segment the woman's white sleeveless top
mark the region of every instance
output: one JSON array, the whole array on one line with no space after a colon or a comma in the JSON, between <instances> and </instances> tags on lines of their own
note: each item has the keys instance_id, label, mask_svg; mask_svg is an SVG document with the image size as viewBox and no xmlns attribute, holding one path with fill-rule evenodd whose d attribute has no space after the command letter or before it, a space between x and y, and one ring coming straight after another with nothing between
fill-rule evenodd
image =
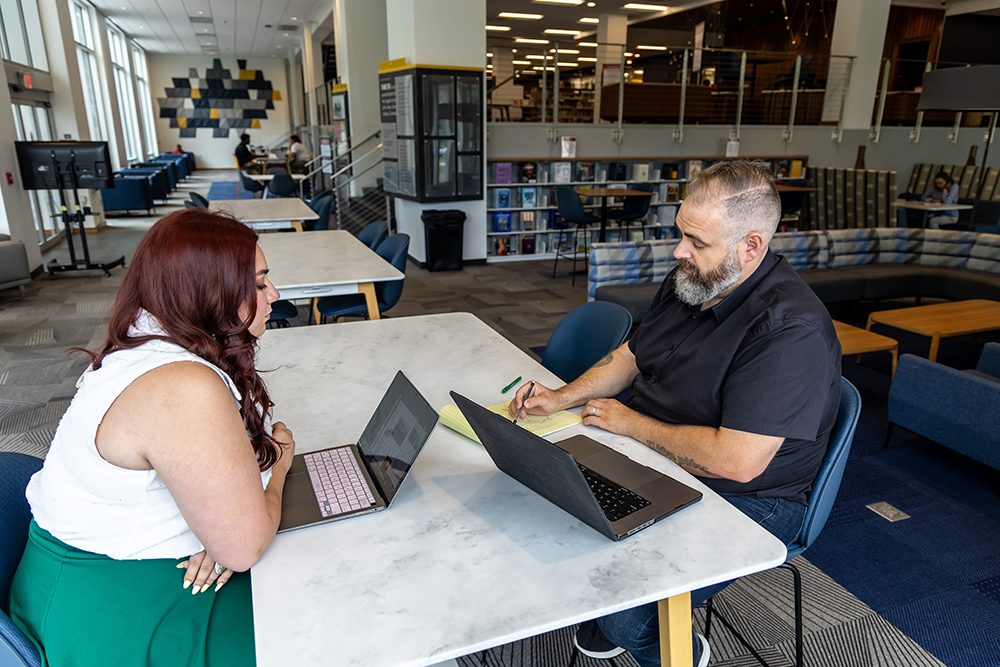
<instances>
[{"instance_id":1,"label":"woman's white sleeveless top","mask_svg":"<svg viewBox=\"0 0 1000 667\"><path fill-rule=\"evenodd\" d=\"M115 352L104 359L99 370L88 369L80 379L77 392L59 424L42 469L31 478L26 495L36 522L58 539L73 547L119 560L166 558L183 558L201 551L203 547L182 516L170 493L155 470L142 471L119 468L102 458L96 447L96 433L107 411L120 394L136 379L155 368L171 363L184 361L201 363L216 371L239 402L240 395L231 379L220 368L174 344L154 339L134 349ZM129 336L164 334L155 318L143 310L129 331ZM271 475L269 470L260 475L265 489ZM270 433L270 421L266 419L265 427Z\"/></svg>"}]
</instances>

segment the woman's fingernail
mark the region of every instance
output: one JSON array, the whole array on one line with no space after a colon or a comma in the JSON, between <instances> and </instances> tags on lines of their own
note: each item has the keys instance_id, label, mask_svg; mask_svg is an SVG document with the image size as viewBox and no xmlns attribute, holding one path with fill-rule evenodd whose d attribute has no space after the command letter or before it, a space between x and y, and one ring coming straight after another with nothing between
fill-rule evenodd
<instances>
[{"instance_id":1,"label":"woman's fingernail","mask_svg":"<svg viewBox=\"0 0 1000 667\"><path fill-rule=\"evenodd\" d=\"M185 561L180 563L176 566L178 569L182 569L187 567L189 562Z\"/></svg>"},{"instance_id":2,"label":"woman's fingernail","mask_svg":"<svg viewBox=\"0 0 1000 667\"><path fill-rule=\"evenodd\" d=\"M224 583L225 582L219 581L218 581L216 585L215 590L217 592L220 590Z\"/></svg>"},{"instance_id":3,"label":"woman's fingernail","mask_svg":"<svg viewBox=\"0 0 1000 667\"><path fill-rule=\"evenodd\" d=\"M188 580L184 580L183 587L185 590L191 586L192 582Z\"/></svg>"},{"instance_id":4,"label":"woman's fingernail","mask_svg":"<svg viewBox=\"0 0 1000 667\"><path fill-rule=\"evenodd\" d=\"M207 583L201 587L200 592L204 592L208 590L210 588L211 584Z\"/></svg>"},{"instance_id":5,"label":"woman's fingernail","mask_svg":"<svg viewBox=\"0 0 1000 667\"><path fill-rule=\"evenodd\" d=\"M200 586L195 585L192 589L192 595L195 595L199 593L201 589Z\"/></svg>"}]
</instances>

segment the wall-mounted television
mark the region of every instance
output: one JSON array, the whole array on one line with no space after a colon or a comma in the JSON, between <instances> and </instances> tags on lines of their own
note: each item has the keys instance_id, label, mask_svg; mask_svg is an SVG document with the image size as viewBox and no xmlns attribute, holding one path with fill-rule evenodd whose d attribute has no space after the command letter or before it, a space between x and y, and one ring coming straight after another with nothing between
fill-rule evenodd
<instances>
[{"instance_id":1,"label":"wall-mounted television","mask_svg":"<svg viewBox=\"0 0 1000 667\"><path fill-rule=\"evenodd\" d=\"M75 187L87 189L114 187L112 167L107 142L78 142L74 141L30 142L17 141L15 144L23 187L29 190L69 189L74 187L74 181L70 174L71 166L75 174Z\"/></svg>"}]
</instances>

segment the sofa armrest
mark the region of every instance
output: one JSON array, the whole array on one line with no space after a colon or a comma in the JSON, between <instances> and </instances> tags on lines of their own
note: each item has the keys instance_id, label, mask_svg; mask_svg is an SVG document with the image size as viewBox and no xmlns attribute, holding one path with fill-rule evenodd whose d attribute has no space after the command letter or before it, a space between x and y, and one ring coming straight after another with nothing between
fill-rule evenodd
<instances>
[{"instance_id":1,"label":"sofa armrest","mask_svg":"<svg viewBox=\"0 0 1000 667\"><path fill-rule=\"evenodd\" d=\"M1000 378L1000 343L990 342L984 346L976 370L994 377Z\"/></svg>"},{"instance_id":2,"label":"sofa armrest","mask_svg":"<svg viewBox=\"0 0 1000 667\"><path fill-rule=\"evenodd\" d=\"M0 246L0 289L4 289L23 285L31 282L31 276L26 249L23 243L19 241L1 241Z\"/></svg>"}]
</instances>

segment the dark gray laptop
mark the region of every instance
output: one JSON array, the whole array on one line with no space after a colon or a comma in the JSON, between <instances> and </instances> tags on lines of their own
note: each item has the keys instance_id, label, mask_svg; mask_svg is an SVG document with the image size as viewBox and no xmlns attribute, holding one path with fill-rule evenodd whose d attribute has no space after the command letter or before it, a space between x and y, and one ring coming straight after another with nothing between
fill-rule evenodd
<instances>
[{"instance_id":1,"label":"dark gray laptop","mask_svg":"<svg viewBox=\"0 0 1000 667\"><path fill-rule=\"evenodd\" d=\"M612 540L621 540L701 500L702 493L652 469L642 465L586 436L578 435L552 444L455 392L451 395L499 469Z\"/></svg>"},{"instance_id":2,"label":"dark gray laptop","mask_svg":"<svg viewBox=\"0 0 1000 667\"><path fill-rule=\"evenodd\" d=\"M390 385L356 445L346 445L295 456L284 485L281 519L278 533L382 510L390 506L395 495L437 422L438 415L400 370Z\"/></svg>"}]
</instances>

